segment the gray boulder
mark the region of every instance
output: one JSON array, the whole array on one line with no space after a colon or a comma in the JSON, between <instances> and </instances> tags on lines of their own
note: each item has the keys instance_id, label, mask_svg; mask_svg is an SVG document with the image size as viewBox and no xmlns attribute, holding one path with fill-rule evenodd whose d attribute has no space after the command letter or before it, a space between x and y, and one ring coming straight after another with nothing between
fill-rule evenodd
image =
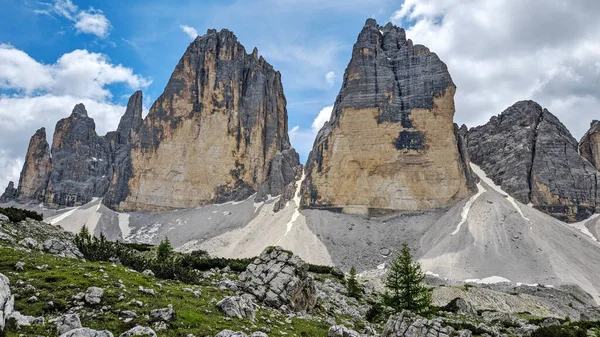
<instances>
[{"instance_id":1,"label":"gray boulder","mask_svg":"<svg viewBox=\"0 0 600 337\"><path fill-rule=\"evenodd\" d=\"M89 287L86 292L84 298L87 303L92 304L99 304L105 291L101 288L97 287Z\"/></svg>"},{"instance_id":2,"label":"gray boulder","mask_svg":"<svg viewBox=\"0 0 600 337\"><path fill-rule=\"evenodd\" d=\"M331 326L328 332L328 337L360 337L361 335L357 332L353 330L347 328L343 325L333 325L335 326Z\"/></svg>"},{"instance_id":3,"label":"gray boulder","mask_svg":"<svg viewBox=\"0 0 600 337\"><path fill-rule=\"evenodd\" d=\"M227 296L217 303L216 306L224 313L228 316L232 317L243 318L249 318L250 320L254 320L257 306L251 299L243 296Z\"/></svg>"},{"instance_id":4,"label":"gray boulder","mask_svg":"<svg viewBox=\"0 0 600 337\"><path fill-rule=\"evenodd\" d=\"M94 330L87 328L80 328L72 330L71 330L59 336L62 337L114 337L114 336L111 332L104 330L105 331L100 331Z\"/></svg>"},{"instance_id":5,"label":"gray boulder","mask_svg":"<svg viewBox=\"0 0 600 337\"><path fill-rule=\"evenodd\" d=\"M77 247L73 243L66 241L62 241L54 238L46 240L43 244L43 248L45 252L56 255L69 258L82 258L83 256Z\"/></svg>"},{"instance_id":6,"label":"gray boulder","mask_svg":"<svg viewBox=\"0 0 600 337\"><path fill-rule=\"evenodd\" d=\"M442 309L442 310L459 314L466 315L477 316L478 312L474 305L470 302L462 298L458 297L451 301L445 306Z\"/></svg>"},{"instance_id":7,"label":"gray boulder","mask_svg":"<svg viewBox=\"0 0 600 337\"><path fill-rule=\"evenodd\" d=\"M8 278L4 275L0 273L0 332L2 332L6 325L6 319L13 313L14 309L14 296L11 295L10 282Z\"/></svg>"},{"instance_id":8,"label":"gray boulder","mask_svg":"<svg viewBox=\"0 0 600 337\"><path fill-rule=\"evenodd\" d=\"M19 242L20 245L26 248L33 249L37 249L40 247L38 242L34 239L29 237L27 238L25 238Z\"/></svg>"},{"instance_id":9,"label":"gray boulder","mask_svg":"<svg viewBox=\"0 0 600 337\"><path fill-rule=\"evenodd\" d=\"M42 317L37 317L24 315L17 311L13 311L11 315L6 318L6 324L14 327L18 329L22 327L37 324L44 324L46 320Z\"/></svg>"},{"instance_id":10,"label":"gray boulder","mask_svg":"<svg viewBox=\"0 0 600 337\"><path fill-rule=\"evenodd\" d=\"M450 327L442 327L441 319L434 319L430 320L423 318L405 310L402 313L391 316L388 320L380 337L427 337L431 336L444 337L450 337L454 331L454 329Z\"/></svg>"},{"instance_id":11,"label":"gray boulder","mask_svg":"<svg viewBox=\"0 0 600 337\"><path fill-rule=\"evenodd\" d=\"M56 322L56 326L57 332L61 335L72 330L82 328L81 322L78 314L66 314L58 318Z\"/></svg>"},{"instance_id":12,"label":"gray boulder","mask_svg":"<svg viewBox=\"0 0 600 337\"><path fill-rule=\"evenodd\" d=\"M131 329L120 335L120 337L139 336L144 336L157 337L157 334L151 328L147 327L143 327L139 325Z\"/></svg>"},{"instance_id":13,"label":"gray boulder","mask_svg":"<svg viewBox=\"0 0 600 337\"><path fill-rule=\"evenodd\" d=\"M313 309L317 303L316 290L313 279L308 274L308 264L292 253L280 247L267 247L256 260L255 259L239 277L244 290L254 295L259 300L272 307L279 308L284 305L296 312Z\"/></svg>"},{"instance_id":14,"label":"gray boulder","mask_svg":"<svg viewBox=\"0 0 600 337\"><path fill-rule=\"evenodd\" d=\"M160 309L155 309L151 311L150 316L151 316L153 321L171 322L175 317L176 313L175 312L172 308L162 308Z\"/></svg>"},{"instance_id":15,"label":"gray boulder","mask_svg":"<svg viewBox=\"0 0 600 337\"><path fill-rule=\"evenodd\" d=\"M2 214L0 214L0 222L8 222L10 221L8 217L6 215Z\"/></svg>"}]
</instances>

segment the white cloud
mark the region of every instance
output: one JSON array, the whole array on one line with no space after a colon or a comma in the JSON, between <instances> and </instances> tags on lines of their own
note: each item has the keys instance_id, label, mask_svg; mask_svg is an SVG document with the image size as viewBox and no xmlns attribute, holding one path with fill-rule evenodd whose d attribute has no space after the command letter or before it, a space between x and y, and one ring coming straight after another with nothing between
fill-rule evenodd
<instances>
[{"instance_id":1,"label":"white cloud","mask_svg":"<svg viewBox=\"0 0 600 337\"><path fill-rule=\"evenodd\" d=\"M56 15L63 17L73 22L78 33L92 34L102 38L108 37L111 26L110 22L106 17L101 10L98 10L91 7L87 10L81 10L70 0L55 0L54 3L40 3L41 5L46 6L46 9L35 9L33 13L52 16Z\"/></svg>"},{"instance_id":2,"label":"white cloud","mask_svg":"<svg viewBox=\"0 0 600 337\"><path fill-rule=\"evenodd\" d=\"M320 110L320 111L316 118L314 120L311 126L312 132L316 135L323 125L330 119L333 108L333 106L327 106Z\"/></svg>"},{"instance_id":3,"label":"white cloud","mask_svg":"<svg viewBox=\"0 0 600 337\"><path fill-rule=\"evenodd\" d=\"M325 77L327 82L330 86L333 86L334 83L336 78L335 72L331 71L327 73Z\"/></svg>"},{"instance_id":4,"label":"white cloud","mask_svg":"<svg viewBox=\"0 0 600 337\"><path fill-rule=\"evenodd\" d=\"M85 33L93 34L103 38L107 36L110 28L110 23L107 18L103 15L102 11L91 9L88 11L84 11L80 12L77 16L77 20L75 26L78 32Z\"/></svg>"},{"instance_id":5,"label":"white cloud","mask_svg":"<svg viewBox=\"0 0 600 337\"><path fill-rule=\"evenodd\" d=\"M6 67L0 67L0 89L8 90L9 94L0 95L0 190L11 180L17 183L29 139L38 128L45 127L50 144L56 122L60 119L69 116L75 103L84 103L89 114L95 120L97 133L102 134L115 129L126 107L109 102L112 95L107 86L112 84L123 83L133 90L143 88L151 84L150 80L133 73L132 69L119 65L112 64L106 55L79 50L62 55L55 64L43 64L36 61L26 53L11 46L0 44L0 64L11 65Z\"/></svg>"},{"instance_id":6,"label":"white cloud","mask_svg":"<svg viewBox=\"0 0 600 337\"><path fill-rule=\"evenodd\" d=\"M569 128L575 137L581 137L600 108L600 43L597 38L600 33L600 2L581 0L552 0L550 5L547 0L487 0L475 1L453 0L405 0L404 5L391 17L394 23L410 27L407 31L407 36L416 42L427 46L445 61L457 86L456 103L456 121L474 126L487 122L490 117L499 113L518 100L533 99L559 117Z\"/></svg>"},{"instance_id":7,"label":"white cloud","mask_svg":"<svg viewBox=\"0 0 600 337\"><path fill-rule=\"evenodd\" d=\"M183 25L179 25L180 29L185 33L192 39L194 39L199 35L197 31L194 27Z\"/></svg>"}]
</instances>

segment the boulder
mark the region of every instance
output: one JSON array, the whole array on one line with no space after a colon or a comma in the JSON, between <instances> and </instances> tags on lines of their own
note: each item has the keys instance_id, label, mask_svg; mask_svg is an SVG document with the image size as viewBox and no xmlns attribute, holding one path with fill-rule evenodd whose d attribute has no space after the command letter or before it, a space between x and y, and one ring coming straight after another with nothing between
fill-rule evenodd
<instances>
[{"instance_id":1,"label":"boulder","mask_svg":"<svg viewBox=\"0 0 600 337\"><path fill-rule=\"evenodd\" d=\"M33 249L37 249L40 247L39 243L35 239L28 237L26 238L25 238L20 241L19 242L20 245L26 248Z\"/></svg>"},{"instance_id":2,"label":"boulder","mask_svg":"<svg viewBox=\"0 0 600 337\"><path fill-rule=\"evenodd\" d=\"M104 289L97 287L89 287L86 292L84 297L85 301L89 304L100 304L103 296L104 294Z\"/></svg>"},{"instance_id":3,"label":"boulder","mask_svg":"<svg viewBox=\"0 0 600 337\"><path fill-rule=\"evenodd\" d=\"M248 337L247 333L241 332L235 332L231 330L222 330L222 331L218 333L215 337ZM250 337L268 337L268 335L262 332L255 332L250 335Z\"/></svg>"},{"instance_id":4,"label":"boulder","mask_svg":"<svg viewBox=\"0 0 600 337\"><path fill-rule=\"evenodd\" d=\"M300 311L309 310L315 307L317 301L316 290L313 279L308 274L308 264L291 252L287 251L280 247L267 247L247 268L244 272L240 274L239 278L245 291L249 292L259 300L270 306L277 308L285 305L293 311Z\"/></svg>"},{"instance_id":5,"label":"boulder","mask_svg":"<svg viewBox=\"0 0 600 337\"><path fill-rule=\"evenodd\" d=\"M62 337L114 337L112 333L106 330L102 331L93 330L88 328L79 328L77 329L71 330L59 336Z\"/></svg>"},{"instance_id":6,"label":"boulder","mask_svg":"<svg viewBox=\"0 0 600 337\"><path fill-rule=\"evenodd\" d=\"M24 315L17 311L13 311L11 315L7 317L6 321L6 325L14 327L19 330L21 327L28 326L35 324L39 324L44 325L45 321L44 317L37 317Z\"/></svg>"},{"instance_id":7,"label":"boulder","mask_svg":"<svg viewBox=\"0 0 600 337\"><path fill-rule=\"evenodd\" d=\"M141 336L157 337L157 334L151 328L147 327L143 327L138 325L120 335L120 337Z\"/></svg>"},{"instance_id":8,"label":"boulder","mask_svg":"<svg viewBox=\"0 0 600 337\"><path fill-rule=\"evenodd\" d=\"M328 332L328 337L361 337L361 335L357 332L353 330L347 328L343 325L333 325L335 326L331 326Z\"/></svg>"},{"instance_id":9,"label":"boulder","mask_svg":"<svg viewBox=\"0 0 600 337\"><path fill-rule=\"evenodd\" d=\"M227 296L217 303L216 306L224 313L228 316L232 317L243 318L249 318L250 320L254 320L257 306L251 299L244 296Z\"/></svg>"},{"instance_id":10,"label":"boulder","mask_svg":"<svg viewBox=\"0 0 600 337\"><path fill-rule=\"evenodd\" d=\"M444 337L448 337L452 335L455 330L451 327L442 327L441 319L432 319L430 320L416 315L406 310L402 312L402 313L390 316L382 332L381 337L427 337L431 336Z\"/></svg>"},{"instance_id":11,"label":"boulder","mask_svg":"<svg viewBox=\"0 0 600 337\"><path fill-rule=\"evenodd\" d=\"M6 323L7 318L13 313L14 309L14 297L11 293L10 286L10 282L8 278L4 275L0 273L0 333L5 329Z\"/></svg>"},{"instance_id":12,"label":"boulder","mask_svg":"<svg viewBox=\"0 0 600 337\"><path fill-rule=\"evenodd\" d=\"M442 309L442 310L455 313L464 315L477 316L478 312L474 305L470 302L462 298L458 297L451 301L445 306Z\"/></svg>"},{"instance_id":13,"label":"boulder","mask_svg":"<svg viewBox=\"0 0 600 337\"><path fill-rule=\"evenodd\" d=\"M444 62L425 46L413 44L403 29L390 23L380 27L374 19L368 19L359 35L344 75L342 87L335 102L331 116L318 133L306 165L306 176L302 185L302 203L304 207L326 209L356 214L382 215L404 211L421 211L453 205L473 194L475 186L470 180L467 164L459 151L453 120L455 109L454 102L455 86Z\"/></svg>"},{"instance_id":14,"label":"boulder","mask_svg":"<svg viewBox=\"0 0 600 337\"><path fill-rule=\"evenodd\" d=\"M150 315L153 321L171 322L171 321L175 319L175 315L176 315L175 311L171 308L163 308L159 309L155 309L151 311Z\"/></svg>"},{"instance_id":15,"label":"boulder","mask_svg":"<svg viewBox=\"0 0 600 337\"><path fill-rule=\"evenodd\" d=\"M2 214L0 214L0 223L3 222L8 222L10 221L8 217L6 215Z\"/></svg>"},{"instance_id":16,"label":"boulder","mask_svg":"<svg viewBox=\"0 0 600 337\"><path fill-rule=\"evenodd\" d=\"M81 322L78 314L65 314L57 319L56 323L56 328L59 335L61 335L72 330L82 328Z\"/></svg>"},{"instance_id":17,"label":"boulder","mask_svg":"<svg viewBox=\"0 0 600 337\"><path fill-rule=\"evenodd\" d=\"M82 258L83 254L79 250L72 242L68 241L64 241L54 238L44 241L43 246L44 251L48 253L53 254L64 257L71 258Z\"/></svg>"}]
</instances>

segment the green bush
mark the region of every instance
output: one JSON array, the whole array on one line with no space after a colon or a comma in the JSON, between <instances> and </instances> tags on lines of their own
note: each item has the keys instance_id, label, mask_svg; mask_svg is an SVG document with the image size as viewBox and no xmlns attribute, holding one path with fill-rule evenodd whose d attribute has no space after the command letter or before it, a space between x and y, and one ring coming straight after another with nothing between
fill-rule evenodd
<instances>
[{"instance_id":1,"label":"green bush","mask_svg":"<svg viewBox=\"0 0 600 337\"><path fill-rule=\"evenodd\" d=\"M318 274L328 274L333 276L341 280L345 280L345 276L343 272L340 271L336 268L331 266L327 266L319 265L309 264L309 272L315 273Z\"/></svg>"},{"instance_id":2,"label":"green bush","mask_svg":"<svg viewBox=\"0 0 600 337\"><path fill-rule=\"evenodd\" d=\"M39 221L43 221L43 216L36 212L28 210L11 207L7 208L0 208L0 214L3 214L8 217L10 221L14 222L18 222L23 221L27 218L30 218Z\"/></svg>"}]
</instances>

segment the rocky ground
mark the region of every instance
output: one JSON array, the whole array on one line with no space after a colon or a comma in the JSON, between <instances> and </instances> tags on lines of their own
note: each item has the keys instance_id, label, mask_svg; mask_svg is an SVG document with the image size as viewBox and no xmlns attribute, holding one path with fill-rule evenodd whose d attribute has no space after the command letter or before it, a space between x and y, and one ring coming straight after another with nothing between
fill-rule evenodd
<instances>
[{"instance_id":1,"label":"rocky ground","mask_svg":"<svg viewBox=\"0 0 600 337\"><path fill-rule=\"evenodd\" d=\"M332 275L309 272L307 264L291 252L276 247L268 248L242 273L231 271L228 267L201 272L196 284L158 279L149 272L140 273L113 262L92 262L84 260L71 241L72 235L45 223L29 219L19 223L0 220L0 324L6 336L221 336L479 336L527 336L540 327L553 325L584 326L591 334L596 333L600 311L595 307L593 298L577 287L550 288L546 287L503 284L481 285L453 281L431 276L427 282L435 287L434 298L438 311L425 319L407 311L395 314L377 313L372 304L377 301L381 285L381 275L365 273L360 279L364 286L364 293L360 300L348 297L342 280Z\"/></svg>"}]
</instances>

